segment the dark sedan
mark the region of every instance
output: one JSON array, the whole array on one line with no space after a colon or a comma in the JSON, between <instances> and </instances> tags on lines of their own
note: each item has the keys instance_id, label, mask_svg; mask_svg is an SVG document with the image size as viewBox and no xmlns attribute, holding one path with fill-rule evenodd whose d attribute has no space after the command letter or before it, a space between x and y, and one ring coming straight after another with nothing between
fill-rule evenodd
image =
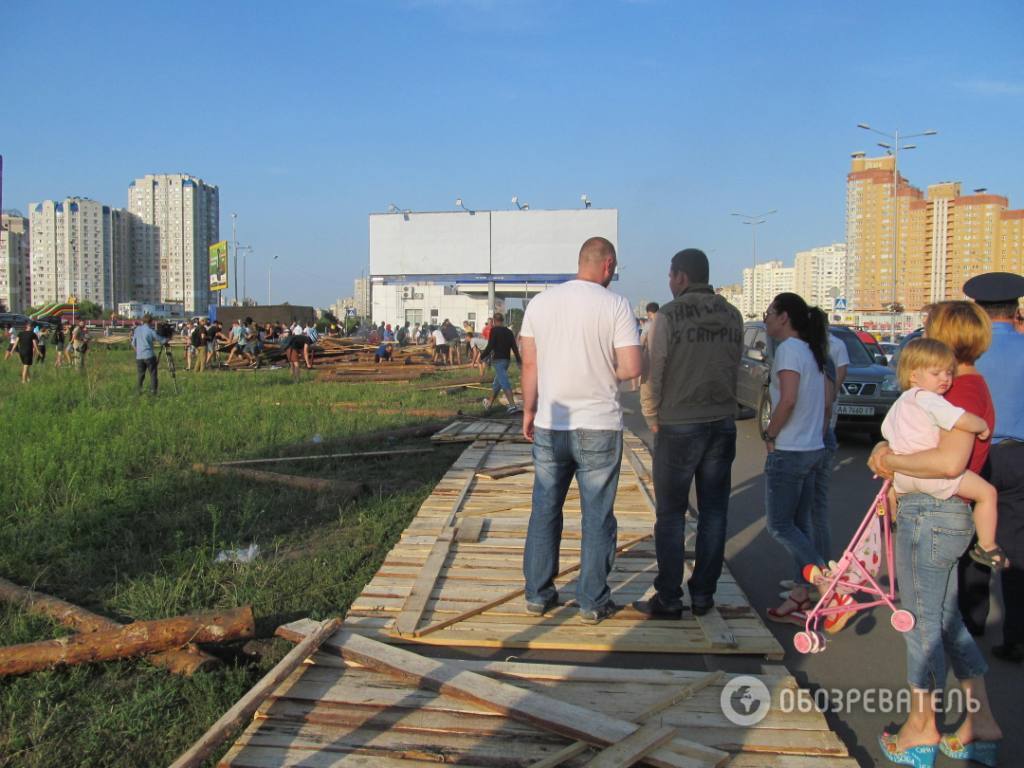
<instances>
[{"instance_id":1,"label":"dark sedan","mask_svg":"<svg viewBox=\"0 0 1024 768\"><path fill-rule=\"evenodd\" d=\"M889 408L900 394L898 383L892 370L875 362L867 349L852 330L841 326L832 326L829 332L844 343L850 359L846 379L837 404L838 427L867 431L877 436L882 422ZM739 403L754 410L762 435L772 414L768 388L775 342L768 337L763 322L749 322L744 325L744 349L740 363L737 392Z\"/></svg>"}]
</instances>

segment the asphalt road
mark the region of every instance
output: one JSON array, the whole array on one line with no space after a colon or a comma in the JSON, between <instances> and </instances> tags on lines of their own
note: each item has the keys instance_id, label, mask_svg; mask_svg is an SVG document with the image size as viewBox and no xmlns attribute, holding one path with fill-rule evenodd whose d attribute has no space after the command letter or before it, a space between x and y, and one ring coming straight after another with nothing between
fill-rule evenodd
<instances>
[{"instance_id":1,"label":"asphalt road","mask_svg":"<svg viewBox=\"0 0 1024 768\"><path fill-rule=\"evenodd\" d=\"M794 651L792 640L799 627L766 623L787 652L784 663L804 687L841 692L846 701L851 690L886 689L896 692L905 686L905 644L902 636L890 626L888 608L859 613L840 633L830 638L826 652L805 656ZM728 566L763 619L767 607L780 604L778 580L791 577L789 555L769 536L764 524L763 449L753 419L738 422L737 458L734 462L726 555ZM831 489L832 540L838 556L851 538L880 486L865 465L871 447L866 434L841 435ZM1000 642L1001 611L995 598L986 634L979 641L991 668L986 678L994 711L1006 734L1001 754L1001 765L1024 765L1024 731L1017 725L1024 698L1024 667L993 658L989 649ZM859 705L841 713L828 713L829 722L861 765L890 764L881 757L876 735L905 719L902 714L869 712ZM651 445L651 435L639 414L638 397L633 393L624 395L623 402L634 413L626 415L627 426ZM703 659L705 666L738 671L756 671L751 661L708 656ZM629 661L629 666L684 666L678 658L646 657ZM965 766L940 754L936 766ZM960 718L951 713L945 731L954 729ZM616 654L616 664L626 654ZM950 688L956 684L950 674Z\"/></svg>"}]
</instances>

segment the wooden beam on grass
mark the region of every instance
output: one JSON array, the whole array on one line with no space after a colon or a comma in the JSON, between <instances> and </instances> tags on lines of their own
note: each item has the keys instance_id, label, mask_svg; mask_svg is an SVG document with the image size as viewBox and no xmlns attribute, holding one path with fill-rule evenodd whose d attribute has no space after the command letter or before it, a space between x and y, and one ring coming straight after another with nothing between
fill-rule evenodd
<instances>
[{"instance_id":1,"label":"wooden beam on grass","mask_svg":"<svg viewBox=\"0 0 1024 768\"><path fill-rule=\"evenodd\" d=\"M414 454L430 453L434 452L434 448L418 448L414 449L403 449L376 451L353 452L270 458L263 458L220 462L216 465L221 467L271 463L305 461L321 459L354 458L362 459L367 458L389 457Z\"/></svg>"},{"instance_id":2,"label":"wooden beam on grass","mask_svg":"<svg viewBox=\"0 0 1024 768\"><path fill-rule=\"evenodd\" d=\"M520 722L601 747L609 746L624 739L642 727L591 709L560 701L538 692L525 690L510 683L494 680L462 668L458 664L429 658L343 630L324 642L322 647L361 665L424 689L435 691L462 701L467 701ZM729 758L729 753L677 737L643 757L645 762L658 768L697 768L718 766ZM277 634L296 643L306 634L288 626L278 627Z\"/></svg>"},{"instance_id":3,"label":"wooden beam on grass","mask_svg":"<svg viewBox=\"0 0 1024 768\"><path fill-rule=\"evenodd\" d=\"M334 618L323 622L283 658L251 689L215 723L206 732L193 746L172 763L171 768L194 768L201 765L218 746L245 720L251 718L266 698L308 657L315 653L325 639L336 632L341 625L341 619Z\"/></svg>"},{"instance_id":4,"label":"wooden beam on grass","mask_svg":"<svg viewBox=\"0 0 1024 768\"><path fill-rule=\"evenodd\" d=\"M420 637L437 631L487 611L525 594L525 588L521 588L505 594L487 603L430 625L412 633L416 637ZM617 554L636 544L652 538L653 534L646 534L635 538L617 547L615 553ZM563 569L556 573L554 578L558 578L581 569L581 565L578 563Z\"/></svg>"},{"instance_id":5,"label":"wooden beam on grass","mask_svg":"<svg viewBox=\"0 0 1024 768\"><path fill-rule=\"evenodd\" d=\"M363 483L298 476L237 467L205 464L194 464L192 469L203 474L236 477L251 480L255 482L272 484L321 493L330 493L346 498L355 498L365 489Z\"/></svg>"},{"instance_id":6,"label":"wooden beam on grass","mask_svg":"<svg viewBox=\"0 0 1024 768\"><path fill-rule=\"evenodd\" d=\"M220 612L214 612L159 620L134 622L117 629L74 635L53 640L9 646L0 648L0 676L25 674L59 665L67 665L136 657L180 647L190 642L215 643L235 639L252 637L255 631L252 610L247 606Z\"/></svg>"},{"instance_id":7,"label":"wooden beam on grass","mask_svg":"<svg viewBox=\"0 0 1024 768\"><path fill-rule=\"evenodd\" d=\"M44 616L61 625L82 633L116 630L126 626L117 622L55 597L22 587L0 577L0 601L15 603L32 614ZM175 674L190 676L199 670L206 670L219 665L220 661L215 657L203 652L190 642L181 649L170 650L148 656L146 660Z\"/></svg>"}]
</instances>

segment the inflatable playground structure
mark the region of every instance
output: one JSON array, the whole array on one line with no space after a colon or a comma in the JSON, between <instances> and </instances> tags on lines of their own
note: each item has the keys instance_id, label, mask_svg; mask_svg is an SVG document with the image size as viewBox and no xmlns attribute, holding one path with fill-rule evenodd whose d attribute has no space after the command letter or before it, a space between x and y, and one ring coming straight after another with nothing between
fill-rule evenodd
<instances>
[{"instance_id":1,"label":"inflatable playground structure","mask_svg":"<svg viewBox=\"0 0 1024 768\"><path fill-rule=\"evenodd\" d=\"M51 322L55 322L60 319L66 324L72 323L76 319L75 310L75 305L67 302L55 302L44 306L29 315L31 319L40 321Z\"/></svg>"}]
</instances>

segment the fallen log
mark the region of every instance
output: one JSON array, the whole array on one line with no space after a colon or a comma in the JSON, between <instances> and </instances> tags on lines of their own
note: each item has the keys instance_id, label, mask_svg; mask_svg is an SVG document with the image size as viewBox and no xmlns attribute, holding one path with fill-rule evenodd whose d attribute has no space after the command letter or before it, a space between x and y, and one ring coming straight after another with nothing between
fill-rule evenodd
<instances>
[{"instance_id":1,"label":"fallen log","mask_svg":"<svg viewBox=\"0 0 1024 768\"><path fill-rule=\"evenodd\" d=\"M233 706L188 750L172 763L171 768L194 768L201 765L229 734L245 720L250 719L265 699L308 657L315 653L325 639L335 633L341 625L341 619L334 618L323 622L310 634L297 645L266 675Z\"/></svg>"},{"instance_id":2,"label":"fallen log","mask_svg":"<svg viewBox=\"0 0 1024 768\"><path fill-rule=\"evenodd\" d=\"M67 665L136 657L180 647L191 642L219 642L252 636L255 630L252 609L248 606L225 611L200 614L160 620L135 622L116 629L74 635L58 639L17 645L0 648L0 676L25 674L59 665Z\"/></svg>"},{"instance_id":3,"label":"fallen log","mask_svg":"<svg viewBox=\"0 0 1024 768\"><path fill-rule=\"evenodd\" d=\"M412 454L431 453L435 450L431 448L404 449L324 454L318 454L303 456L295 456L271 458L261 458L221 462L217 465L223 467L251 464L288 462L331 459L340 458L352 458L357 459L391 457Z\"/></svg>"},{"instance_id":4,"label":"fallen log","mask_svg":"<svg viewBox=\"0 0 1024 768\"><path fill-rule=\"evenodd\" d=\"M257 482L274 484L321 493L329 493L346 498L354 498L364 490L364 484L359 482L343 481L291 475L229 466L201 464L194 464L192 469L203 474L240 477Z\"/></svg>"},{"instance_id":5,"label":"fallen log","mask_svg":"<svg viewBox=\"0 0 1024 768\"><path fill-rule=\"evenodd\" d=\"M19 605L31 613L44 616L79 633L90 633L121 629L125 625L55 597L22 587L0 577L0 601L10 602ZM203 652L191 643L180 649L170 650L148 656L147 660L153 664L177 674L190 676L197 671L210 669L220 663L217 658Z\"/></svg>"}]
</instances>

